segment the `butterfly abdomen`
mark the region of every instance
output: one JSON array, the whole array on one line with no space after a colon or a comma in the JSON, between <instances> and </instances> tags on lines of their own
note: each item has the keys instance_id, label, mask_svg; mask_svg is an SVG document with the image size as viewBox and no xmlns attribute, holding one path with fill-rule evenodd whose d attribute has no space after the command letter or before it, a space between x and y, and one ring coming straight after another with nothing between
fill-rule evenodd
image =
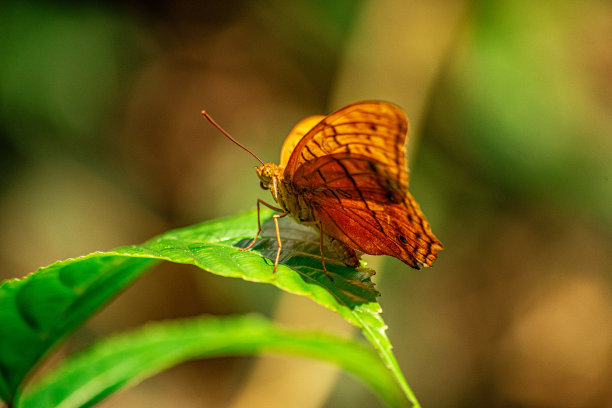
<instances>
[{"instance_id":1,"label":"butterfly abdomen","mask_svg":"<svg viewBox=\"0 0 612 408\"><path fill-rule=\"evenodd\" d=\"M287 180L283 180L279 185L280 200L279 204L295 219L300 222L311 222L315 221L313 213L312 204L305 195L299 192L293 183Z\"/></svg>"}]
</instances>

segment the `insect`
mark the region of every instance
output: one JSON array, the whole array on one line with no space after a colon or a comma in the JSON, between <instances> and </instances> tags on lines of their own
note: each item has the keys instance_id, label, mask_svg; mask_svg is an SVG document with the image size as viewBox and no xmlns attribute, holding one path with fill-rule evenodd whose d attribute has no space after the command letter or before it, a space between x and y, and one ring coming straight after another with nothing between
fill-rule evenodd
<instances>
[{"instance_id":1,"label":"insect","mask_svg":"<svg viewBox=\"0 0 612 408\"><path fill-rule=\"evenodd\" d=\"M278 244L274 267L276 273L282 246L277 219L290 215L300 223L314 227L319 232L322 266L328 277L333 280L326 267L323 252L324 243L336 251L347 266L356 267L360 264L358 253L394 256L417 270L423 265L430 266L443 246L431 231L430 226L415 200L408 191L408 174L405 156L405 146L409 124L405 113L396 105L380 101L365 101L346 106L326 116L311 116L298 123L289 134L282 147L280 164L265 163L226 132L204 110L201 114L232 141L255 157L262 164L256 168L262 189L269 189L278 206L271 205L260 199L257 200L258 220L258 233L245 251L254 245L261 231L261 222L259 216L260 204L278 212L273 216Z\"/></svg>"}]
</instances>

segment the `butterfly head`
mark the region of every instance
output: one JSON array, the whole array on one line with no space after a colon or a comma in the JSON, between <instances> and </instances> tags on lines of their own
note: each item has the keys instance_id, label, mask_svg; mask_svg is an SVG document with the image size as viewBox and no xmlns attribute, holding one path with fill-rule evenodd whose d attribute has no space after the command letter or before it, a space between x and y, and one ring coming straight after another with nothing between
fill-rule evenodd
<instances>
[{"instance_id":1,"label":"butterfly head","mask_svg":"<svg viewBox=\"0 0 612 408\"><path fill-rule=\"evenodd\" d=\"M256 167L257 174L260 180L260 186L265 190L273 188L278 183L279 174L282 173L282 169L274 163L266 163Z\"/></svg>"},{"instance_id":2,"label":"butterfly head","mask_svg":"<svg viewBox=\"0 0 612 408\"><path fill-rule=\"evenodd\" d=\"M257 174L260 180L260 185L262 189L269 189L272 183L272 179L274 174L274 163L266 163L256 167Z\"/></svg>"}]
</instances>

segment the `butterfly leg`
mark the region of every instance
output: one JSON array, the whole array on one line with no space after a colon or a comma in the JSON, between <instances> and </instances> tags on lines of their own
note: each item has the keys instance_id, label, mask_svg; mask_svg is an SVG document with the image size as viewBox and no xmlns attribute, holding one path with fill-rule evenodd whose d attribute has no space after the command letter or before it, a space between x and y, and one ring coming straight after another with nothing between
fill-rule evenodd
<instances>
[{"instance_id":1,"label":"butterfly leg","mask_svg":"<svg viewBox=\"0 0 612 408\"><path fill-rule=\"evenodd\" d=\"M248 246L244 248L239 249L239 250L244 251L251 249L254 245L261 232L262 229L260 219L260 204L262 204L271 209L278 212L283 212L283 210L277 207L271 205L260 199L258 199L257 202L257 214L258 226L258 230L254 238ZM277 228L277 237L278 235L278 226Z\"/></svg>"},{"instance_id":2,"label":"butterfly leg","mask_svg":"<svg viewBox=\"0 0 612 408\"><path fill-rule=\"evenodd\" d=\"M280 237L279 229L278 220L279 219L288 215L289 213L290 212L286 211L281 214L277 214L273 215L273 219L275 224L276 235L277 237L278 247L275 260L273 273L276 273L277 268L282 247L282 243Z\"/></svg>"},{"instance_id":3,"label":"butterfly leg","mask_svg":"<svg viewBox=\"0 0 612 408\"><path fill-rule=\"evenodd\" d=\"M323 253L323 233L319 225L320 239L320 248L321 260L324 272L331 281L334 281L333 277L330 274L327 270Z\"/></svg>"},{"instance_id":4,"label":"butterfly leg","mask_svg":"<svg viewBox=\"0 0 612 408\"><path fill-rule=\"evenodd\" d=\"M310 221L308 222L301 222L305 225L312 225L316 226L319 231L320 235L320 251L322 266L324 271L328 278L332 281L334 281L333 277L330 274L327 270L325 263L325 261L323 251L323 233L321 227L320 222L316 221Z\"/></svg>"}]
</instances>

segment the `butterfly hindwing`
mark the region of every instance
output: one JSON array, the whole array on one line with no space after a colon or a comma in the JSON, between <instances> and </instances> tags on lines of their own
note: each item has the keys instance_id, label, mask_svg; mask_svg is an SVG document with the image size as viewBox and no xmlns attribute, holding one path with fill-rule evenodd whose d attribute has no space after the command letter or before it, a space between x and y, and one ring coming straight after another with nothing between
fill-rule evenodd
<instances>
[{"instance_id":1,"label":"butterfly hindwing","mask_svg":"<svg viewBox=\"0 0 612 408\"><path fill-rule=\"evenodd\" d=\"M387 208L383 211L372 211L365 209L356 209L345 206L327 205L323 202L314 204L314 211L323 226L323 232L362 252L374 255L388 255L396 257L416 269L422 264L430 266L437 256L437 251L443 247L433 235L427 223L419 212L411 213L408 205L394 205ZM409 214L414 221L408 221Z\"/></svg>"},{"instance_id":2,"label":"butterfly hindwing","mask_svg":"<svg viewBox=\"0 0 612 408\"><path fill-rule=\"evenodd\" d=\"M300 189L300 193L310 204L315 217L319 222L324 233L341 241L350 247L365 253L377 255L390 255L398 258L415 268L422 264L430 266L441 246L431 232L429 225L412 196L392 179L388 178L379 164L366 157L343 154L332 154L315 159L300 166L294 177L294 184Z\"/></svg>"}]
</instances>

